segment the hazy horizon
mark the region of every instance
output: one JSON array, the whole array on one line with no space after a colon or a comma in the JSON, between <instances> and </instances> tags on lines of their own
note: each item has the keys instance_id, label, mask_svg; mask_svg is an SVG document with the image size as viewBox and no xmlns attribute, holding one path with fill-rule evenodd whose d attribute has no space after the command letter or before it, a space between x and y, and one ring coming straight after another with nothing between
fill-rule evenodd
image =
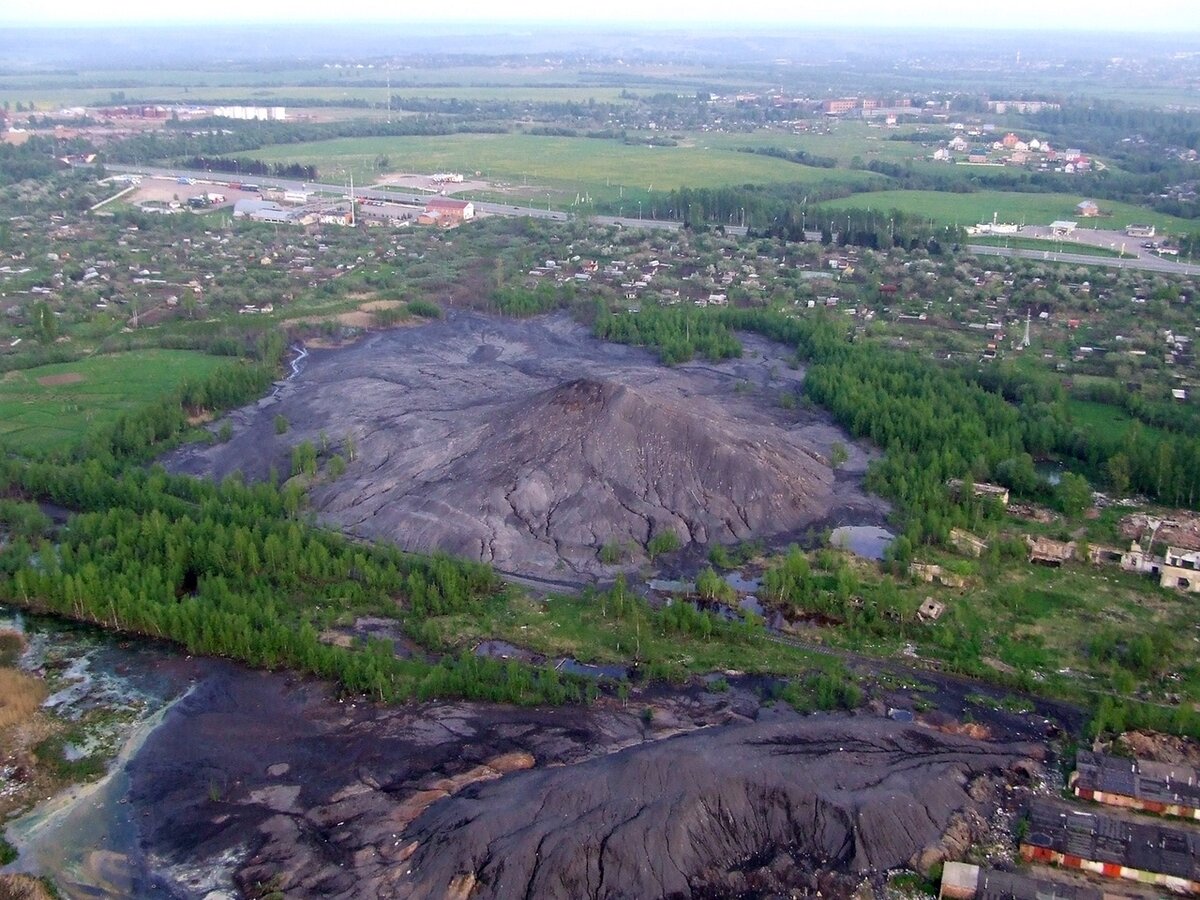
<instances>
[{"instance_id":1,"label":"hazy horizon","mask_svg":"<svg viewBox=\"0 0 1200 900\"><path fill-rule=\"evenodd\" d=\"M942 31L1093 32L1177 35L1200 32L1200 8L1190 0L1172 0L1139 9L1133 17L1126 7L1109 7L1073 0L1048 5L1037 0L1012 0L999 10L937 0L912 10L884 0L863 0L852 9L838 5L811 4L805 7L779 3L759 4L749 9L711 0L665 0L652 6L632 0L611 0L607 3L566 6L546 0L528 0L497 17L494 5L477 0L462 0L425 9L409 7L398 13L395 3L378 0L361 1L341 16L331 16L327 4L298 5L277 0L248 4L227 0L212 0L203 17L147 0L129 0L117 11L103 11L94 5L70 2L48 7L24 6L0 11L0 26L92 29L98 27L201 25L215 27L249 25L374 25L458 29L593 27L611 28L777 30L837 29Z\"/></svg>"}]
</instances>

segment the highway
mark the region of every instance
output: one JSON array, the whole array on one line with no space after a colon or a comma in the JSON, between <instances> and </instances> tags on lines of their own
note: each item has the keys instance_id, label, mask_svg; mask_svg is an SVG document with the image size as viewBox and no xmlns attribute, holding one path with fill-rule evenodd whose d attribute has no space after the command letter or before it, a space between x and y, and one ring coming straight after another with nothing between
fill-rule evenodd
<instances>
[{"instance_id":1,"label":"highway","mask_svg":"<svg viewBox=\"0 0 1200 900\"><path fill-rule=\"evenodd\" d=\"M966 249L974 254L982 256L994 256L1080 265L1142 270L1169 274L1190 275L1197 270L1196 266L1159 258L1147 256L1131 259L1125 259L1049 250L1015 249L993 246L967 244Z\"/></svg>"},{"instance_id":2,"label":"highway","mask_svg":"<svg viewBox=\"0 0 1200 900\"><path fill-rule=\"evenodd\" d=\"M1190 275L1198 267L1161 258L1141 251L1141 247L1132 247L1131 251L1139 254L1137 259L1124 259L1058 251L1014 249L994 246L967 244L966 249L975 255L1026 259L1080 265L1135 269L1172 274ZM192 170L116 164L105 164L105 169L114 173L146 175L171 179L192 178L198 183L225 185L238 176ZM479 214L514 217L526 217L555 221L566 221L574 217L563 211L482 201L472 201ZM280 190L312 191L346 196L348 191L345 185L259 177L247 175L246 179L262 187ZM406 205L422 206L434 195L366 187L354 190L357 199L384 200ZM677 231L683 226L678 221L597 215L589 218L595 224L671 231ZM744 236L748 229L740 226L726 226L726 234ZM806 232L807 240L819 240L820 232Z\"/></svg>"},{"instance_id":3,"label":"highway","mask_svg":"<svg viewBox=\"0 0 1200 900\"><path fill-rule=\"evenodd\" d=\"M105 169L110 172L160 177L169 179L192 178L199 184L208 183L227 185L235 179L269 189L307 191L348 196L347 185L259 177L252 175L241 176L192 170L115 164L105 164ZM509 216L521 216L565 222L569 217L567 213L559 211L478 201L472 201L477 211L482 214ZM384 200L407 205L423 206L434 194L386 190L367 187L354 189L356 199Z\"/></svg>"},{"instance_id":4,"label":"highway","mask_svg":"<svg viewBox=\"0 0 1200 900\"><path fill-rule=\"evenodd\" d=\"M115 173L151 176L175 180L179 178L192 178L199 184L210 183L224 186L236 179L270 189L320 192L348 197L347 185L259 177L251 175L243 176L183 169L115 164L105 164L105 170ZM575 217L563 211L526 206L471 200L477 212L482 214L515 217L528 217L556 221L565 221ZM355 187L355 199L384 200L406 205L422 206L435 194L407 192L393 189L360 188ZM677 231L682 227L680 222L636 217L592 216L589 220L597 224ZM742 237L748 229L740 226L726 226L726 233Z\"/></svg>"}]
</instances>

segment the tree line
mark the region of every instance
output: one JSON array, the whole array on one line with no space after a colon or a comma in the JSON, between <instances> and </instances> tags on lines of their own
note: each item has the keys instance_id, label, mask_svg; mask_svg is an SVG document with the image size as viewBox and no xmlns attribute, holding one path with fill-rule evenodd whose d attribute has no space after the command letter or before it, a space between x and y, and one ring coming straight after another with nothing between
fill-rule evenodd
<instances>
[{"instance_id":1,"label":"tree line","mask_svg":"<svg viewBox=\"0 0 1200 900\"><path fill-rule=\"evenodd\" d=\"M181 166L188 169L228 173L233 174L284 178L307 181L317 181L319 172L315 166L296 163L268 162L255 159L243 159L217 156L213 157L196 155L181 161Z\"/></svg>"},{"instance_id":2,"label":"tree line","mask_svg":"<svg viewBox=\"0 0 1200 900\"><path fill-rule=\"evenodd\" d=\"M1173 505L1195 507L1200 503L1200 440L1193 431L1167 432L1135 426L1123 432L1082 429L1072 422L1064 396L1043 384L991 378L972 369L944 365L883 346L851 342L840 322L822 315L794 319L773 310L721 309L712 312L648 306L636 315L600 313L593 327L597 336L618 342L656 347L664 363L676 363L701 355L715 360L741 355L737 331L752 331L794 347L799 360L807 363L804 396L825 409L854 436L869 440L885 452L868 470L867 487L897 503L904 546L945 541L953 527L976 528L999 511L967 490L952 492L946 486L951 479L997 480L1022 493L1034 495L1049 490L1034 471L1032 456L1056 453L1076 463L1097 480ZM1054 497L1056 501L1074 503L1073 497Z\"/></svg>"},{"instance_id":3,"label":"tree line","mask_svg":"<svg viewBox=\"0 0 1200 900\"><path fill-rule=\"evenodd\" d=\"M807 166L830 169L837 167L837 159L833 157L822 156L800 149L789 149L772 146L747 146L738 148L739 152L768 156Z\"/></svg>"},{"instance_id":4,"label":"tree line","mask_svg":"<svg viewBox=\"0 0 1200 900\"><path fill-rule=\"evenodd\" d=\"M119 631L173 640L191 652L234 658L264 668L289 667L338 682L348 690L386 700L456 696L496 702L524 703L586 701L595 687L552 670L474 658L471 654L449 655L437 662L399 658L387 642L369 642L365 647L343 648L321 638L322 631L345 619L367 614L397 617L417 636L430 616L481 609L501 596L501 585L488 567L446 557L405 554L392 546L361 544L297 519L297 491L268 484L246 485L232 479L216 484L135 467L111 471L96 459L70 466L9 462L0 467L0 489L34 500L49 501L80 511L55 533L19 504L0 505L0 521L20 526L0 555L0 600L40 612L56 614Z\"/></svg>"},{"instance_id":5,"label":"tree line","mask_svg":"<svg viewBox=\"0 0 1200 900\"><path fill-rule=\"evenodd\" d=\"M105 157L108 161L137 164L153 160L184 159L194 156L223 156L262 149L267 146L325 140L342 137L433 136L461 133L507 133L507 127L485 124L457 123L433 116L411 116L391 122L368 120L350 120L327 123L236 122L226 119L191 120L187 123L169 122L165 128L127 138L106 150Z\"/></svg>"}]
</instances>

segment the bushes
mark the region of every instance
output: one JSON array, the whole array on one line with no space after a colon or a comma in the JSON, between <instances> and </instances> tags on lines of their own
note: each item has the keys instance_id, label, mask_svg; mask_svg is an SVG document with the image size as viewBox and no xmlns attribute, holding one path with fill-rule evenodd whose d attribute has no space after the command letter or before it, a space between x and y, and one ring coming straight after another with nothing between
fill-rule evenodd
<instances>
[{"instance_id":1,"label":"bushes","mask_svg":"<svg viewBox=\"0 0 1200 900\"><path fill-rule=\"evenodd\" d=\"M731 585L718 575L709 567L701 571L696 578L696 591L704 599L710 601L722 601L729 602L736 599L736 592Z\"/></svg>"},{"instance_id":2,"label":"bushes","mask_svg":"<svg viewBox=\"0 0 1200 900\"><path fill-rule=\"evenodd\" d=\"M646 547L647 553L651 561L664 554L676 551L682 546L679 536L671 529L661 531L650 538Z\"/></svg>"},{"instance_id":3,"label":"bushes","mask_svg":"<svg viewBox=\"0 0 1200 900\"><path fill-rule=\"evenodd\" d=\"M842 670L814 673L798 681L789 681L779 692L778 697L800 712L847 710L857 708L863 701L863 693L850 675Z\"/></svg>"},{"instance_id":4,"label":"bushes","mask_svg":"<svg viewBox=\"0 0 1200 900\"><path fill-rule=\"evenodd\" d=\"M438 319L442 318L443 312L440 306L433 302L421 299L408 301L407 306L407 311L412 315L424 318L433 319Z\"/></svg>"}]
</instances>

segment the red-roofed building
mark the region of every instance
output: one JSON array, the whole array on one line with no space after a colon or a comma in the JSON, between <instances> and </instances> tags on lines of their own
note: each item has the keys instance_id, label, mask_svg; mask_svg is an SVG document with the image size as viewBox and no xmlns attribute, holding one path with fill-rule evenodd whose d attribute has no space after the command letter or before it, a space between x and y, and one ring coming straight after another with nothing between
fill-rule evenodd
<instances>
[{"instance_id":1,"label":"red-roofed building","mask_svg":"<svg viewBox=\"0 0 1200 900\"><path fill-rule=\"evenodd\" d=\"M475 213L473 203L440 196L431 198L426 204L424 211L418 221L422 224L438 224L447 227L473 218Z\"/></svg>"}]
</instances>

